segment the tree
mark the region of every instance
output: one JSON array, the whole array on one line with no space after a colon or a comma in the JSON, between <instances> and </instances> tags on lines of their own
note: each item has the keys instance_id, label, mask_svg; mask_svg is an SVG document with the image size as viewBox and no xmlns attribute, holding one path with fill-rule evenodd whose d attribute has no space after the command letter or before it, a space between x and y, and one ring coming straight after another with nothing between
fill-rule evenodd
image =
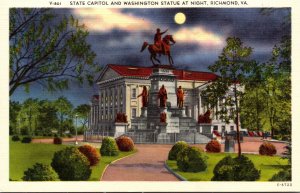
<instances>
[{"instance_id":1,"label":"tree","mask_svg":"<svg viewBox=\"0 0 300 193\"><path fill-rule=\"evenodd\" d=\"M226 121L233 120L236 125L237 131L238 152L239 158L241 155L240 134L239 123L239 116L240 110L239 101L242 96L242 91L241 89L245 80L246 76L245 76L249 70L251 65L255 62L249 59L252 52L252 48L244 46L242 41L238 38L234 37L229 37L226 41L227 43L217 61L212 65L208 67L211 71L219 74L219 77L215 81L208 85L206 89L203 94L207 99L208 104L212 107L219 107L218 102L221 98L221 108L216 108L217 114L221 114L220 118Z\"/></svg>"},{"instance_id":2,"label":"tree","mask_svg":"<svg viewBox=\"0 0 300 193\"><path fill-rule=\"evenodd\" d=\"M59 97L54 103L57 110L58 115L60 122L60 126L59 131L61 136L63 132L63 124L64 120L68 118L68 117L72 115L72 112L73 106L69 100L66 99L68 98L63 97Z\"/></svg>"},{"instance_id":3,"label":"tree","mask_svg":"<svg viewBox=\"0 0 300 193\"><path fill-rule=\"evenodd\" d=\"M59 126L59 122L57 114L57 110L55 107L54 102L47 100L43 100L39 101L40 108L39 111L39 115L37 119L37 129L41 135L50 135L52 130L58 128Z\"/></svg>"},{"instance_id":4,"label":"tree","mask_svg":"<svg viewBox=\"0 0 300 193\"><path fill-rule=\"evenodd\" d=\"M56 14L54 10L50 9L11 8L10 13L9 40L10 44L10 81L9 83L11 96L19 86L24 86L27 92L31 84L38 83L52 91L59 89L60 90L68 88L70 79L75 80L82 84L86 79L92 85L94 78L94 73L97 73L100 69L98 65L94 63L95 53L91 50L91 46L86 41L88 32L83 25L79 24L78 20L72 17L63 16Z\"/></svg>"},{"instance_id":5,"label":"tree","mask_svg":"<svg viewBox=\"0 0 300 193\"><path fill-rule=\"evenodd\" d=\"M21 109L21 104L18 102L14 101L10 101L9 108L9 120L10 118L9 122L10 126L9 125L10 130L10 134L20 134L19 130L16 129L19 129L20 125L20 121L18 120L18 116L19 112Z\"/></svg>"},{"instance_id":6,"label":"tree","mask_svg":"<svg viewBox=\"0 0 300 193\"><path fill-rule=\"evenodd\" d=\"M86 124L87 126L90 110L91 109L90 105L86 104L82 104L78 106L77 106L74 111L75 114L78 115L80 123L81 123L85 131L86 128Z\"/></svg>"},{"instance_id":7,"label":"tree","mask_svg":"<svg viewBox=\"0 0 300 193\"><path fill-rule=\"evenodd\" d=\"M263 96L263 85L264 79L263 74L264 66L257 63L253 63L253 65L251 65L251 69L247 76L247 80L245 82L245 87L244 94L240 102L241 102L241 123L244 128L261 130L265 124L263 117L264 112L265 108L265 100Z\"/></svg>"},{"instance_id":8,"label":"tree","mask_svg":"<svg viewBox=\"0 0 300 193\"><path fill-rule=\"evenodd\" d=\"M37 99L36 99L29 98L24 101L20 110L18 114L17 119L19 120L20 126L19 124L20 129L23 129L24 133L28 134L29 135L34 135L34 133L37 127L37 118L38 120L40 106Z\"/></svg>"}]
</instances>

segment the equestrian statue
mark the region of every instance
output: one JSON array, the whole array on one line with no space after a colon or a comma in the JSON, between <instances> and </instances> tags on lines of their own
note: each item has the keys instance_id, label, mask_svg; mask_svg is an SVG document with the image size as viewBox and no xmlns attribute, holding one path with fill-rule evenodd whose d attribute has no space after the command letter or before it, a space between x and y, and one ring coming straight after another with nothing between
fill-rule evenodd
<instances>
[{"instance_id":1,"label":"equestrian statue","mask_svg":"<svg viewBox=\"0 0 300 193\"><path fill-rule=\"evenodd\" d=\"M149 44L148 42L144 42L142 46L141 51L142 53L148 46L148 50L150 54L150 59L153 64L153 65L157 65L155 62L155 61L159 63L157 64L161 64L160 60L157 58L157 54L159 54L159 56L164 55L168 57L169 65L171 66L174 64L173 59L171 55L171 45L173 45L177 42L173 39L173 36L171 35L165 35L162 39L162 35L168 31L168 30L163 31L165 32L161 32L159 28L158 28L154 37L154 44Z\"/></svg>"}]
</instances>

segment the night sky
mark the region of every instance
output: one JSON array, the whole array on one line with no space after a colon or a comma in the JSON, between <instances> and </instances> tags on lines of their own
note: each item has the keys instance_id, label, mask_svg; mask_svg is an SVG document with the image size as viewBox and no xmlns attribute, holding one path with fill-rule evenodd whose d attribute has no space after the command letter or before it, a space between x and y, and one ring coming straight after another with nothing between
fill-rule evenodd
<instances>
[{"instance_id":1,"label":"night sky","mask_svg":"<svg viewBox=\"0 0 300 193\"><path fill-rule=\"evenodd\" d=\"M264 62L269 59L273 46L281 41L282 36L290 34L290 26L284 24L290 13L290 9L285 8L279 9L263 14L261 9L251 8L241 8L237 9L227 8L185 8L183 9L172 8L168 9L55 9L56 14L71 14L81 22L85 24L90 33L88 40L97 56L96 60L102 67L109 63L116 64L147 66L152 65L149 59L149 54L147 50L142 53L139 52L144 41L153 43L153 37L158 27L162 30L168 29L167 34L172 34L176 42L171 51L174 61L176 67L193 70L208 71L207 67L215 62L220 54L222 49L225 45L226 37L233 36L239 37L247 46L254 48L253 58L260 62ZM23 88L18 89L10 99L15 100L22 101L29 97L55 99L60 96L65 96L72 102L74 106L84 103L88 103L92 95L97 93L97 86L90 87L86 85L80 87L74 83L70 87L70 89L62 92L49 93L38 85L32 85L31 90L29 94L25 93ZM179 12L186 14L186 19L185 23L180 25L174 22L174 15ZM161 61L167 64L167 60L162 56Z\"/></svg>"}]
</instances>

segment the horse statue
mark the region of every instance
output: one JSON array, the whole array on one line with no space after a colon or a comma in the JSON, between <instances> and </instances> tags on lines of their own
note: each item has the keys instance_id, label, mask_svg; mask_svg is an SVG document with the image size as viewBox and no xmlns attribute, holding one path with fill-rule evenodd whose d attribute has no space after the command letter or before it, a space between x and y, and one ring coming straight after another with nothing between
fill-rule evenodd
<instances>
[{"instance_id":1,"label":"horse statue","mask_svg":"<svg viewBox=\"0 0 300 193\"><path fill-rule=\"evenodd\" d=\"M156 62L155 61L161 64L160 60L156 58L157 54L162 55L160 54L165 55L168 57L169 65L171 66L174 64L173 59L170 52L171 48L171 45L173 45L177 42L173 39L173 36L171 35L167 35L165 36L164 36L161 42L161 46L159 48L157 45L153 44L148 44L148 42L144 42L142 46L141 51L142 53L148 46L148 48L150 55L150 60L152 61L153 65L158 65L154 63Z\"/></svg>"}]
</instances>

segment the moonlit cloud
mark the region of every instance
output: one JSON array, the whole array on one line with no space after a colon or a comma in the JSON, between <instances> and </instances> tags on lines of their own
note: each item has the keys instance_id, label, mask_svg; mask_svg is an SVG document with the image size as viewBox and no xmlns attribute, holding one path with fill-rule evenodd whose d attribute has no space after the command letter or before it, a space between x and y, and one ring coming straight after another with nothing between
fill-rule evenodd
<instances>
[{"instance_id":1,"label":"moonlit cloud","mask_svg":"<svg viewBox=\"0 0 300 193\"><path fill-rule=\"evenodd\" d=\"M174 35L176 41L181 42L187 43L198 44L201 46L212 47L218 47L223 46L225 42L225 38L213 32L206 30L204 27L198 26L194 27L192 27L186 28L188 27L180 28Z\"/></svg>"},{"instance_id":2,"label":"moonlit cloud","mask_svg":"<svg viewBox=\"0 0 300 193\"><path fill-rule=\"evenodd\" d=\"M151 29L152 23L150 20L145 19L137 17L133 15L121 13L120 9L93 9L87 8L89 9L73 9L72 12L77 18L80 18L80 22L84 24L88 29L91 32L107 32L115 29L119 30L130 31L134 31L143 29L144 30Z\"/></svg>"}]
</instances>

